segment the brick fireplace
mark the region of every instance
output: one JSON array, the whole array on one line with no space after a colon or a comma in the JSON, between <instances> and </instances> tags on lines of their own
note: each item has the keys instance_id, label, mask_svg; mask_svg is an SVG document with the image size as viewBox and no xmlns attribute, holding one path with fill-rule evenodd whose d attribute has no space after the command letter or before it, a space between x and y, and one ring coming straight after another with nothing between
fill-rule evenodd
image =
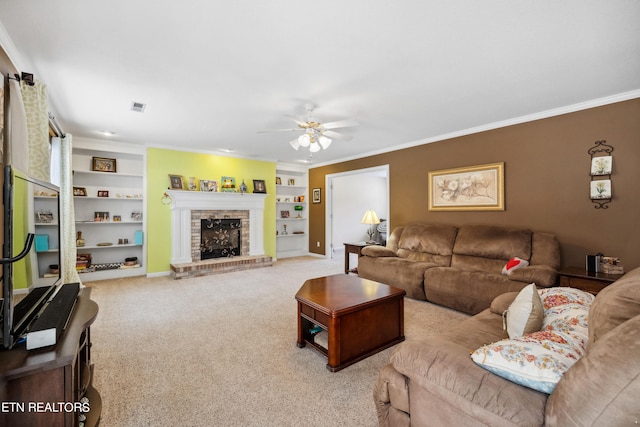
<instances>
[{"instance_id":1,"label":"brick fireplace","mask_svg":"<svg viewBox=\"0 0 640 427\"><path fill-rule=\"evenodd\" d=\"M172 221L171 234L172 239L171 276L175 279L270 266L272 265L272 258L264 255L264 200L267 194L249 194L184 191L171 190L166 192L172 197L171 212ZM217 258L202 259L201 254L202 239L201 232L203 219L210 220L238 219L240 223L240 253Z\"/></svg>"}]
</instances>

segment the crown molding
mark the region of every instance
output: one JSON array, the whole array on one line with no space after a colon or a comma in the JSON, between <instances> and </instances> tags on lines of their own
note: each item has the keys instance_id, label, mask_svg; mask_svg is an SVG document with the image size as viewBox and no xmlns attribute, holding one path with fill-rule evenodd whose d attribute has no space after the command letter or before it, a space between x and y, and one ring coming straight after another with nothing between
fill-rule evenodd
<instances>
[{"instance_id":1,"label":"crown molding","mask_svg":"<svg viewBox=\"0 0 640 427\"><path fill-rule=\"evenodd\" d=\"M634 99L640 97L640 89L634 90L570 105L504 120L440 135L410 142L386 148L328 162L316 164L310 164L309 169L335 164L390 152L454 138L506 127L575 112Z\"/></svg>"}]
</instances>

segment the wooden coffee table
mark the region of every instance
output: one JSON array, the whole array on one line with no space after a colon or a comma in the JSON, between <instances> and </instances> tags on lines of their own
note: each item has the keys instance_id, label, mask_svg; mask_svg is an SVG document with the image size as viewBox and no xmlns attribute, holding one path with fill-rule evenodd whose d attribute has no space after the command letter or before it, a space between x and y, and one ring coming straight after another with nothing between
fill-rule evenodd
<instances>
[{"instance_id":1,"label":"wooden coffee table","mask_svg":"<svg viewBox=\"0 0 640 427\"><path fill-rule=\"evenodd\" d=\"M327 369L335 372L404 340L404 301L405 291L384 284L350 275L339 274L311 279L306 281L295 296L298 303L298 332L297 343L298 347L304 347L308 344L323 354L328 358ZM317 330L326 330L328 334L328 344L326 349L314 342L314 335Z\"/></svg>"}]
</instances>

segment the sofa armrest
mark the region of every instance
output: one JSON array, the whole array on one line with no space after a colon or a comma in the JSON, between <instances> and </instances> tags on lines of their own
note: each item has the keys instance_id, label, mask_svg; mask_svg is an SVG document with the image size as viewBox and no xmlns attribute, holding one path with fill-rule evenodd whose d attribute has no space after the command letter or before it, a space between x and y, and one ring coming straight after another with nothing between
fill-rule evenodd
<instances>
[{"instance_id":1,"label":"sofa armrest","mask_svg":"<svg viewBox=\"0 0 640 427\"><path fill-rule=\"evenodd\" d=\"M490 308L491 312L498 315L502 316L502 315L509 307L518 294L518 292L507 292L496 297L492 302Z\"/></svg>"},{"instance_id":2,"label":"sofa armrest","mask_svg":"<svg viewBox=\"0 0 640 427\"><path fill-rule=\"evenodd\" d=\"M396 371L390 363L379 372L374 388L374 398L378 419L378 427L391 427L410 426L409 405L409 389L408 378Z\"/></svg>"},{"instance_id":3,"label":"sofa armrest","mask_svg":"<svg viewBox=\"0 0 640 427\"><path fill-rule=\"evenodd\" d=\"M558 273L554 268L544 265L529 265L529 266L511 271L508 276L512 280L529 283L534 283L539 287L550 287L556 285L558 278Z\"/></svg>"},{"instance_id":4,"label":"sofa armrest","mask_svg":"<svg viewBox=\"0 0 640 427\"><path fill-rule=\"evenodd\" d=\"M373 245L363 247L361 252L363 256L376 257L397 257L396 253L392 250L383 246Z\"/></svg>"},{"instance_id":5,"label":"sofa armrest","mask_svg":"<svg viewBox=\"0 0 640 427\"><path fill-rule=\"evenodd\" d=\"M391 357L391 362L397 371L409 378L410 386L410 407L412 411L412 419L414 405L425 405L421 402L414 402L413 388L418 386L429 392L437 403L430 404L455 408L460 418L475 420L475 425L544 425L544 411L547 395L543 393L524 387L498 376L480 367L473 362L469 354L472 350L436 336L431 336L422 341L405 341L394 352Z\"/></svg>"}]
</instances>

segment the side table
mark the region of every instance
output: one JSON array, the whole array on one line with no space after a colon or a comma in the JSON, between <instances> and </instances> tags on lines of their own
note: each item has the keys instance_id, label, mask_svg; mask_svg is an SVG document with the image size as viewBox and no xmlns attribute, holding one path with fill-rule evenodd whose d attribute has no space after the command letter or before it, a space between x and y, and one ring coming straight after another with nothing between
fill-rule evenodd
<instances>
[{"instance_id":1,"label":"side table","mask_svg":"<svg viewBox=\"0 0 640 427\"><path fill-rule=\"evenodd\" d=\"M615 281L624 274L610 274L599 272L588 271L584 268L578 267L568 267L559 271L560 279L560 286L577 288L595 295L607 286Z\"/></svg>"},{"instance_id":2,"label":"side table","mask_svg":"<svg viewBox=\"0 0 640 427\"><path fill-rule=\"evenodd\" d=\"M357 269L350 269L350 253L357 254L358 258L362 256L361 252L364 247L371 245L376 245L376 243L357 242L355 243L344 243L345 249L345 274L352 272L357 274Z\"/></svg>"}]
</instances>

